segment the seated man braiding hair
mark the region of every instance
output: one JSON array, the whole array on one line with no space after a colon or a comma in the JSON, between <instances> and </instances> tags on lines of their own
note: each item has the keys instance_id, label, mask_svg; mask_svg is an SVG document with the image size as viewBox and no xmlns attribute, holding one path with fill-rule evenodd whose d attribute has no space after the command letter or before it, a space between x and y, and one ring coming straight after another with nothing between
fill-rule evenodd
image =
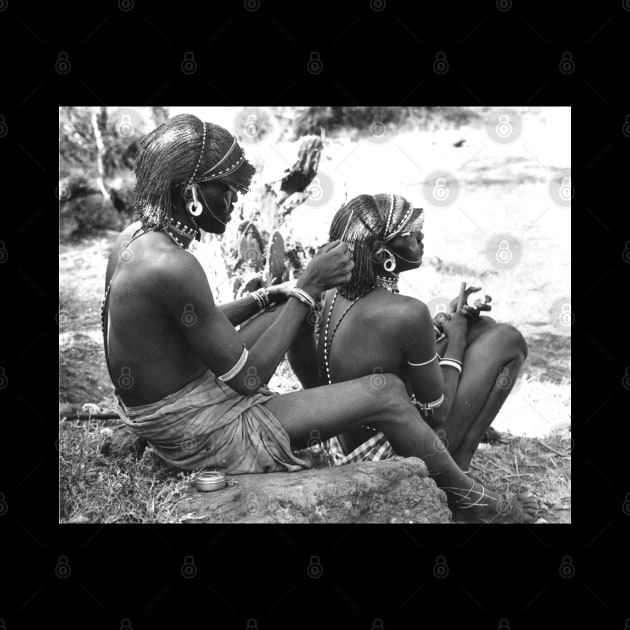
<instances>
[{"instance_id":1,"label":"seated man braiding hair","mask_svg":"<svg viewBox=\"0 0 630 630\"><path fill-rule=\"evenodd\" d=\"M410 400L417 409L417 421L441 432L444 445L458 466L466 470L483 434L491 424L510 391L497 377L504 374L513 384L527 355L527 346L521 334L511 326L497 324L490 317L480 317L479 310L466 304L468 296L479 288L469 288L463 297L463 305L456 309L457 299L452 302L452 313L443 317L443 326L433 324L427 306L419 300L398 294L398 274L421 266L423 250L423 212L398 195L358 195L336 213L330 228L330 240L343 239L352 251L355 265L349 282L327 293L319 328L317 355L319 384L336 383L371 374L372 386L377 390L382 381L380 374L386 372L397 374L405 383ZM379 422L366 422L321 444L336 464L383 459L401 452L388 439ZM494 520L492 508L500 494L469 482L465 499L454 503L453 510L469 509L474 504L487 506L477 515L482 520ZM534 514L535 499L511 496L509 505L529 517Z\"/></svg>"},{"instance_id":2,"label":"seated man braiding hair","mask_svg":"<svg viewBox=\"0 0 630 630\"><path fill-rule=\"evenodd\" d=\"M305 447L314 430L325 439L376 421L394 449L400 454L425 458L430 472L452 501L471 488L471 482L443 449L433 449L435 435L419 417L399 376L385 372L378 390L370 385L370 376L281 395L263 389L287 351L292 366L304 378L312 353L312 329L306 316L322 292L350 281L353 263L345 243L330 243L317 252L294 287L263 290L226 305L216 306L203 268L186 247L203 231L223 234L238 193L245 193L254 172L233 135L224 129L186 114L170 119L143 138L136 164L136 208L142 220L122 232L113 245L106 273L106 291L103 306L103 331L106 357L123 422L150 443L161 458L174 467L188 471L213 467L230 474L300 470L310 465L292 452ZM265 308L272 302L279 305L272 312ZM237 331L234 327L251 319Z\"/></svg>"}]
</instances>

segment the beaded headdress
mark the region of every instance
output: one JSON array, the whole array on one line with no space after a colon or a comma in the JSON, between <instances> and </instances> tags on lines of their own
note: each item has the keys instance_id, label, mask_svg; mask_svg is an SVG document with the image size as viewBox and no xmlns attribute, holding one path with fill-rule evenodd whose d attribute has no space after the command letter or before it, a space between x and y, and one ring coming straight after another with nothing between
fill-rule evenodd
<instances>
[{"instance_id":1,"label":"beaded headdress","mask_svg":"<svg viewBox=\"0 0 630 630\"><path fill-rule=\"evenodd\" d=\"M421 231L425 214L422 208L414 208L410 202L400 195L378 194L373 196L361 195L351 200L336 213L332 221L329 235L331 241L343 238L352 252L354 264L351 280L339 288L341 295L348 299L354 299L375 285L376 279L373 264L381 261L383 249L392 240L405 231Z\"/></svg>"},{"instance_id":2,"label":"beaded headdress","mask_svg":"<svg viewBox=\"0 0 630 630\"><path fill-rule=\"evenodd\" d=\"M183 113L170 119L142 138L135 166L136 181L134 206L145 228L161 228L166 225L171 215L173 187L180 189L195 184L216 180L228 184L242 192L246 192L256 169L246 158L234 135L222 127L211 123L203 122L195 116Z\"/></svg>"}]
</instances>

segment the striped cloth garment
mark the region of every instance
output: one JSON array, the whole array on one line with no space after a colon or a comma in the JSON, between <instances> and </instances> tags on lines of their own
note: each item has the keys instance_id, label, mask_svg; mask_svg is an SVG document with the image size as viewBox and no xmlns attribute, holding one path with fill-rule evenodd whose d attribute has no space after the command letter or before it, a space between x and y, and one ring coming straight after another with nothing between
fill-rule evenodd
<instances>
[{"instance_id":1,"label":"striped cloth garment","mask_svg":"<svg viewBox=\"0 0 630 630\"><path fill-rule=\"evenodd\" d=\"M118 398L118 411L124 424L138 435L146 439L159 457L175 468L185 470L212 468L232 475L251 473L292 472L312 467L311 462L296 457L292 451L288 434L274 415L262 404L278 394L256 394L244 396L217 380L214 374L209 370L179 390L154 403L129 408Z\"/></svg>"}]
</instances>

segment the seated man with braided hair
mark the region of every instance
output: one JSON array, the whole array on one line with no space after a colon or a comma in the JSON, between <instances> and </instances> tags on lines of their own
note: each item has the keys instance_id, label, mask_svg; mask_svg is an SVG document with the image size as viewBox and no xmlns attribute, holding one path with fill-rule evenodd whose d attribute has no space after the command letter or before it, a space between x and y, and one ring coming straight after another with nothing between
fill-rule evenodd
<instances>
[{"instance_id":1,"label":"seated man with braided hair","mask_svg":"<svg viewBox=\"0 0 630 630\"><path fill-rule=\"evenodd\" d=\"M286 352L294 369L306 379L306 367L312 356L312 329L309 315L323 291L348 283L354 265L346 243L332 242L317 251L294 287L259 290L223 307L215 304L206 274L197 259L186 248L202 231L223 234L238 194L247 192L254 170L233 135L223 128L183 114L165 122L142 139L136 163L135 204L141 220L123 231L114 243L107 268L103 309L103 332L106 358L122 421L136 433L146 439L165 463L182 470L218 469L230 474L296 471L311 465L293 452L306 446L314 431L325 439L376 422L398 454L425 458L431 474L451 502L479 487L459 469L445 450L434 448L435 436L408 399L403 381L394 374L383 372L378 390L371 386L371 376L280 395L264 388ZM471 506L468 517L497 515L497 501L491 506ZM279 304L273 311L266 309L272 303Z\"/></svg>"},{"instance_id":2,"label":"seated man with braided hair","mask_svg":"<svg viewBox=\"0 0 630 630\"><path fill-rule=\"evenodd\" d=\"M482 436L494 419L510 391L497 377L501 375L513 383L527 355L527 346L521 334L511 326L498 324L489 317L480 317L479 309L466 305L467 297L479 288L467 288L461 310L456 310L457 298L451 303L452 313L444 317L441 327L433 323L427 305L417 299L398 294L398 274L421 266L423 250L423 210L414 207L400 195L358 195L336 213L330 228L330 240L342 239L352 251L355 265L349 282L327 293L319 325L317 354L319 383L338 383L362 376L371 376L371 387L376 390L382 385L382 373L395 373L405 382L407 392L418 412L417 421L438 431L434 442L448 451L457 465L466 471ZM367 422L321 443L336 464L384 459L400 452L386 437L379 422ZM467 509L478 500L479 505L491 503L499 494L477 485L468 487L471 494L456 507ZM534 515L535 499L526 497L510 497L510 506L529 515Z\"/></svg>"}]
</instances>

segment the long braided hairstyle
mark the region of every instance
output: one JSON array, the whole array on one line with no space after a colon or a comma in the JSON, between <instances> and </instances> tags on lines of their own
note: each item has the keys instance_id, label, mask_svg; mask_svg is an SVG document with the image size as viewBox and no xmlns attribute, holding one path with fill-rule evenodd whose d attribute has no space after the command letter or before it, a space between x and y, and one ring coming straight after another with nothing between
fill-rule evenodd
<instances>
[{"instance_id":1,"label":"long braided hairstyle","mask_svg":"<svg viewBox=\"0 0 630 630\"><path fill-rule=\"evenodd\" d=\"M378 194L373 196L369 195L358 195L337 211L332 221L329 234L330 241L341 239L347 227L343 240L352 252L354 265L350 281L339 287L339 292L344 298L351 300L368 291L375 285L375 276L374 265L382 262L385 256L384 249L389 241L405 230L421 230L423 223L423 208L413 208L411 203L400 195Z\"/></svg>"},{"instance_id":2,"label":"long braided hairstyle","mask_svg":"<svg viewBox=\"0 0 630 630\"><path fill-rule=\"evenodd\" d=\"M145 229L162 229L171 217L172 197L174 188L207 181L218 180L233 186L245 193L255 172L255 167L246 160L242 149L228 130L212 123L203 122L194 115L181 114L166 121L141 139L135 166L136 179L134 208Z\"/></svg>"}]
</instances>

